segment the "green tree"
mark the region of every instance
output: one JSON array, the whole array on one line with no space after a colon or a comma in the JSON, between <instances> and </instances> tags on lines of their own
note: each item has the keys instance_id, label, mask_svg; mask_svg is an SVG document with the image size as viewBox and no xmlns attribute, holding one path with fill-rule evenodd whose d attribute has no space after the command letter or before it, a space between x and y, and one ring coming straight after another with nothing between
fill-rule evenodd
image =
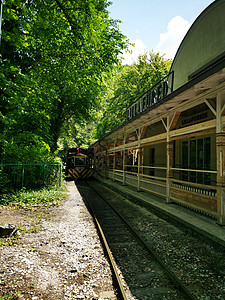
<instances>
[{"instance_id":1,"label":"green tree","mask_svg":"<svg viewBox=\"0 0 225 300\"><path fill-rule=\"evenodd\" d=\"M4 3L3 8L4 8L3 17L2 36L0 48L0 161L4 161L7 152L6 145L8 146L11 142L11 138L14 132L13 128L17 128L19 133L21 129L18 125L18 121L17 114L22 114L24 106L23 103L27 93L27 88L29 84L29 80L25 73L26 67L28 62L30 59L25 50L26 46L23 41L23 30L21 24L21 14L22 16L24 11L23 2L10 0ZM15 149L16 145L14 145Z\"/></svg>"},{"instance_id":2,"label":"green tree","mask_svg":"<svg viewBox=\"0 0 225 300\"><path fill-rule=\"evenodd\" d=\"M49 6L51 6L51 15L46 7L42 8L41 13L33 24L33 31L37 39L42 41L39 51L41 58L41 65L36 66L35 73L43 94L43 99L46 95L49 102L47 113L51 116L50 121L50 130L52 134L50 143L51 149L55 151L57 148L57 141L60 135L60 131L64 123L73 117L78 124L89 118L89 113L91 108L97 105L96 99L101 87L102 73L113 68L114 64L118 62L118 55L126 43L124 37L119 31L117 23L108 17L107 5L107 1L90 0L86 1L69 1L65 2L57 0L55 3L49 0Z\"/></svg>"},{"instance_id":3,"label":"green tree","mask_svg":"<svg viewBox=\"0 0 225 300\"><path fill-rule=\"evenodd\" d=\"M102 74L111 70L118 61L118 54L126 47L127 41L118 28L118 22L109 18L107 8L109 4L107 0L73 0L69 1L55 0L22 0L9 0L4 3L2 31L2 39L0 51L0 75L1 79L0 86L0 115L1 129L0 133L2 154L0 159L5 161L13 156L16 161L28 156L22 154L28 146L28 150L33 145L40 151L34 152L35 160L41 159L43 152L55 152L60 134L70 127L65 124L72 120L76 127L90 117L91 110L98 105L97 99L102 85ZM16 149L20 149L20 155Z\"/></svg>"},{"instance_id":4,"label":"green tree","mask_svg":"<svg viewBox=\"0 0 225 300\"><path fill-rule=\"evenodd\" d=\"M158 53L150 52L139 56L138 61L130 65L121 66L115 70L107 80L106 87L107 85L107 97L102 98L104 103L103 115L101 119L98 121L96 138L100 138L104 135L125 122L126 114L126 109L143 94L168 74L172 61L164 59L164 57Z\"/></svg>"}]
</instances>

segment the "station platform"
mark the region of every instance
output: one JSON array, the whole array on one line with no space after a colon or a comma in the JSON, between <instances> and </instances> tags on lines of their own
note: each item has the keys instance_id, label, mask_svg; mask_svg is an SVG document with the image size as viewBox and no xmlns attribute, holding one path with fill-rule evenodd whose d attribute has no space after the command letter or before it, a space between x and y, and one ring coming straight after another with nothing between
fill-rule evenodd
<instances>
[{"instance_id":1,"label":"station platform","mask_svg":"<svg viewBox=\"0 0 225 300\"><path fill-rule=\"evenodd\" d=\"M112 180L103 178L95 175L94 178L99 181L107 187L121 194L125 197L131 200L136 201L140 201L142 204L147 205L150 210L159 216L163 218L169 219L176 224L180 224L191 230L192 232L197 234L205 238L209 241L225 248L225 226L222 226L216 223L216 220L175 203L167 204L163 198L154 195L148 192L143 191L139 192L133 187L128 185L123 186L122 183L115 181L114 183Z\"/></svg>"}]
</instances>

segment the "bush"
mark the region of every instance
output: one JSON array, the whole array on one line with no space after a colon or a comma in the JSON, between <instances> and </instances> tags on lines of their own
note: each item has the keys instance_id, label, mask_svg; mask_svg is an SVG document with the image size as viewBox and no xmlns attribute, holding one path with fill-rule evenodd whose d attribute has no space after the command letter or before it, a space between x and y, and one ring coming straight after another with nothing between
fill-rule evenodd
<instances>
[{"instance_id":1,"label":"bush","mask_svg":"<svg viewBox=\"0 0 225 300\"><path fill-rule=\"evenodd\" d=\"M31 133L27 131L23 131L22 133L16 133L13 137L8 139L7 143L4 143L4 155L2 161L2 163L6 164L10 163L21 164L35 164L35 163L39 164L48 163L50 164L58 162L55 154L51 152L48 144L44 142L43 138L37 135Z\"/></svg>"},{"instance_id":2,"label":"bush","mask_svg":"<svg viewBox=\"0 0 225 300\"><path fill-rule=\"evenodd\" d=\"M7 165L7 164L0 165L1 169L1 173L0 177L2 186L2 189L0 185L0 194L25 188L28 189L38 189L40 188L55 185L61 186L62 178L61 165L59 164L11 164Z\"/></svg>"},{"instance_id":3,"label":"bush","mask_svg":"<svg viewBox=\"0 0 225 300\"><path fill-rule=\"evenodd\" d=\"M0 169L0 194L7 193L9 192L9 180L7 176L8 175L4 173L3 170Z\"/></svg>"},{"instance_id":4,"label":"bush","mask_svg":"<svg viewBox=\"0 0 225 300\"><path fill-rule=\"evenodd\" d=\"M62 187L57 187L43 188L39 190L26 190L18 191L12 194L4 194L0 199L0 204L3 205L7 205L11 204L16 205L20 207L23 207L29 205L57 205L64 199L66 194L64 186L60 186Z\"/></svg>"}]
</instances>

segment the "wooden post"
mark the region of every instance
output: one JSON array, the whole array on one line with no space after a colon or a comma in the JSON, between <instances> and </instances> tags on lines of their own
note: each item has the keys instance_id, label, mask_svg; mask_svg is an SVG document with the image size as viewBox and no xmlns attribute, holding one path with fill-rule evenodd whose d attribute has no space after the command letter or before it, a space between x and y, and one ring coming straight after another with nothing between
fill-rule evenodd
<instances>
[{"instance_id":1,"label":"wooden post","mask_svg":"<svg viewBox=\"0 0 225 300\"><path fill-rule=\"evenodd\" d=\"M125 147L126 141L126 133L123 138L123 184L124 186L126 182L126 178L125 174L126 175L125 173L126 167L125 167L127 159L126 158L126 151Z\"/></svg>"},{"instance_id":2,"label":"wooden post","mask_svg":"<svg viewBox=\"0 0 225 300\"><path fill-rule=\"evenodd\" d=\"M221 225L225 225L225 178L224 174L225 170L225 132L222 131L221 114L222 100L222 96L221 92L217 94L216 117L216 142L217 164L217 222Z\"/></svg>"},{"instance_id":3,"label":"wooden post","mask_svg":"<svg viewBox=\"0 0 225 300\"><path fill-rule=\"evenodd\" d=\"M179 118L181 112L177 111L173 114L172 118L171 119L169 114L167 117L167 125L162 118L162 122L166 130L167 136L166 152L167 158L167 162L166 181L166 203L170 203L174 202L171 200L171 186L172 182L171 178L173 177L173 173L172 169L173 165L173 144L170 139L170 131L174 129L176 125Z\"/></svg>"},{"instance_id":4,"label":"wooden post","mask_svg":"<svg viewBox=\"0 0 225 300\"><path fill-rule=\"evenodd\" d=\"M109 145L107 145L107 159L106 157L107 161L106 159L107 171L107 180L109 177L109 170L110 172L109 167L109 152L108 154Z\"/></svg>"},{"instance_id":5,"label":"wooden post","mask_svg":"<svg viewBox=\"0 0 225 300\"><path fill-rule=\"evenodd\" d=\"M115 181L115 173L116 159L116 154L115 150L116 144L116 139L114 142L114 149L113 164L113 181Z\"/></svg>"},{"instance_id":6,"label":"wooden post","mask_svg":"<svg viewBox=\"0 0 225 300\"><path fill-rule=\"evenodd\" d=\"M105 173L105 178L108 179L109 173L109 160L108 149L108 145L105 145L105 153L106 157L105 160L106 158L105 165L106 168Z\"/></svg>"},{"instance_id":7,"label":"wooden post","mask_svg":"<svg viewBox=\"0 0 225 300\"><path fill-rule=\"evenodd\" d=\"M138 135L138 183L137 190L140 191L140 173L141 157L141 152L140 143L141 133L141 129L139 128L137 133Z\"/></svg>"},{"instance_id":8,"label":"wooden post","mask_svg":"<svg viewBox=\"0 0 225 300\"><path fill-rule=\"evenodd\" d=\"M166 203L171 203L171 182L172 174L173 156L173 145L171 141L170 140L170 134L169 136L170 130L170 120L168 115L167 118L167 124L166 128L167 134L167 141L166 148L167 162L166 179Z\"/></svg>"},{"instance_id":9,"label":"wooden post","mask_svg":"<svg viewBox=\"0 0 225 300\"><path fill-rule=\"evenodd\" d=\"M142 149L138 148L138 183L137 190L140 191L140 169L141 155L141 150Z\"/></svg>"}]
</instances>

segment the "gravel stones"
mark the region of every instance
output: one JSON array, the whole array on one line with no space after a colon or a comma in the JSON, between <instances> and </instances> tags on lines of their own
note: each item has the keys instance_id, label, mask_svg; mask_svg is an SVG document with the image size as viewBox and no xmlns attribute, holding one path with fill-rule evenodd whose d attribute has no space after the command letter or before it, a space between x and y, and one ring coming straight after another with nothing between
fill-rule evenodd
<instances>
[{"instance_id":1,"label":"gravel stones","mask_svg":"<svg viewBox=\"0 0 225 300\"><path fill-rule=\"evenodd\" d=\"M42 213L42 218L37 217L40 213L37 208L25 214L23 210L13 211L12 216L15 224L17 214L20 225L28 227L35 225L41 225L42 230L38 232L25 234L11 246L6 246L0 247L0 297L6 294L15 296L13 299L52 299L56 300L67 299L116 299L112 280L112 276L109 264L105 256L92 219L84 204L82 199L73 182L67 182L68 193L67 198L59 207L47 208Z\"/></svg>"}]
</instances>

